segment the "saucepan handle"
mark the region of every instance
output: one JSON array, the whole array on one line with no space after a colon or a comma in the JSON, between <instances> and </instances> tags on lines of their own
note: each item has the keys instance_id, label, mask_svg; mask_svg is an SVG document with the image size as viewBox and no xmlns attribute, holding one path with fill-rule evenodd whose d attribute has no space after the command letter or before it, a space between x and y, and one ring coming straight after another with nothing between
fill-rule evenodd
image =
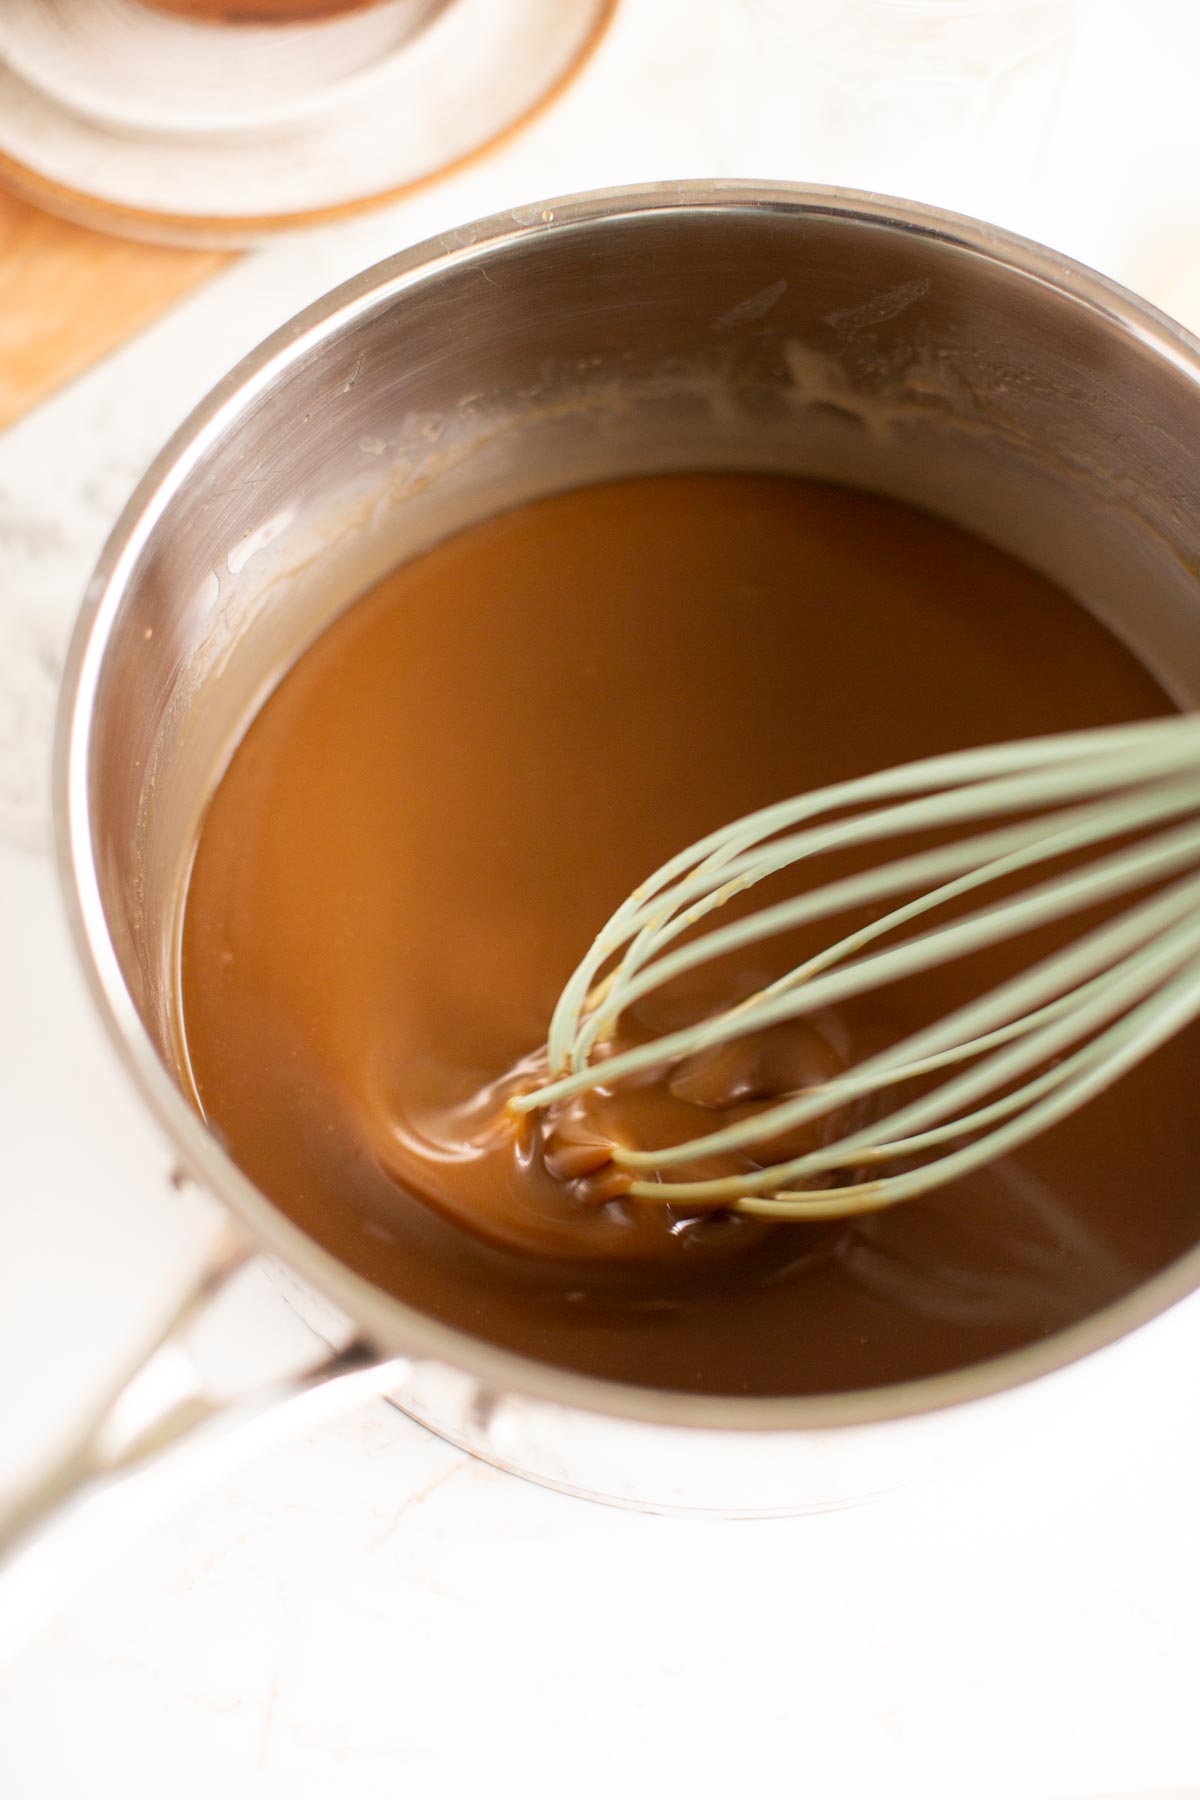
<instances>
[{"instance_id":1,"label":"saucepan handle","mask_svg":"<svg viewBox=\"0 0 1200 1800\"><path fill-rule=\"evenodd\" d=\"M90 1574L94 1574L174 1506L251 1455L318 1423L344 1414L403 1383L408 1366L404 1359L383 1360L359 1342L328 1352L296 1374L230 1397L213 1391L194 1349L194 1332L228 1284L257 1252L232 1224L221 1233L171 1315L109 1385L50 1465L0 1505L0 1661L20 1648Z\"/></svg>"}]
</instances>

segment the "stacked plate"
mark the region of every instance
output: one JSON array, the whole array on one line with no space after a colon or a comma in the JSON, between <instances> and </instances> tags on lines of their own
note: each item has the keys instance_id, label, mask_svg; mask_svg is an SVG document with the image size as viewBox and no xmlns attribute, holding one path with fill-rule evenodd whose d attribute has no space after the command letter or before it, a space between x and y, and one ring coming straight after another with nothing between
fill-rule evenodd
<instances>
[{"instance_id":1,"label":"stacked plate","mask_svg":"<svg viewBox=\"0 0 1200 1800\"><path fill-rule=\"evenodd\" d=\"M249 243L273 229L311 222L379 203L460 161L519 124L577 70L606 25L615 0L386 0L318 22L256 26L191 19L132 0L5 0L0 25L0 177L55 210L115 229L182 241Z\"/></svg>"}]
</instances>

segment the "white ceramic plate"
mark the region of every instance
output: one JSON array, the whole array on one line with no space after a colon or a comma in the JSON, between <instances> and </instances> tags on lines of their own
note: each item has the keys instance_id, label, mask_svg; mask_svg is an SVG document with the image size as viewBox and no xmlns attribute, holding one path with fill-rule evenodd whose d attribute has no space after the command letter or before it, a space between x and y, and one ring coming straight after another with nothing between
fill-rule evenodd
<instances>
[{"instance_id":1,"label":"white ceramic plate","mask_svg":"<svg viewBox=\"0 0 1200 1800\"><path fill-rule=\"evenodd\" d=\"M133 0L6 0L0 31L0 54L14 73L50 101L79 116L118 131L180 136L256 132L330 113L387 72L389 61L449 0L388 0L366 12L302 26L221 27L155 12Z\"/></svg>"},{"instance_id":2,"label":"white ceramic plate","mask_svg":"<svg viewBox=\"0 0 1200 1800\"><path fill-rule=\"evenodd\" d=\"M514 127L579 67L611 17L615 0L395 0L321 25L259 28L190 24L137 7L135 0L0 0L0 176L44 205L86 221L175 241L251 243L268 231L379 202L461 160ZM114 77L112 54L128 26L140 48ZM203 48L204 58L182 55L185 40ZM94 4L108 24L85 25ZM37 30L24 30L34 13L45 10Z\"/></svg>"}]
</instances>

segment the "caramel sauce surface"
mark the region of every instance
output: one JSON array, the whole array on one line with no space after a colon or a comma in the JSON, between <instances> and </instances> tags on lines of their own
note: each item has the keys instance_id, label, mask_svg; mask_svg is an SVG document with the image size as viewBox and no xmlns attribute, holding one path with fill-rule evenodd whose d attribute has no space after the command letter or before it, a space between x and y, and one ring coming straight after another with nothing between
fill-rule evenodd
<instances>
[{"instance_id":1,"label":"caramel sauce surface","mask_svg":"<svg viewBox=\"0 0 1200 1800\"><path fill-rule=\"evenodd\" d=\"M542 1041L561 985L612 908L667 856L714 827L772 800L899 761L1016 736L1149 716L1170 704L1134 656L1060 590L998 551L928 515L850 490L777 476L698 474L616 482L551 498L472 528L401 568L340 618L281 681L240 744L203 825L185 913L182 1005L190 1056L205 1115L248 1175L314 1238L389 1291L463 1329L545 1360L640 1384L735 1394L807 1393L882 1384L964 1364L1042 1337L1119 1295L1192 1244L1200 1221L1200 1141L1195 1104L1200 1037L1189 1032L1081 1113L1014 1157L936 1196L882 1215L819 1227L685 1213L589 1191L541 1130L515 1132L502 1100ZM718 1113L829 1072L962 994L953 972L796 1029L757 1056L687 1071L601 1105L602 1129L663 1142L711 1127ZM782 972L804 943L769 944L646 1006L626 1024L633 1035L665 1029ZM1004 956L974 968L974 982L1004 973Z\"/></svg>"}]
</instances>

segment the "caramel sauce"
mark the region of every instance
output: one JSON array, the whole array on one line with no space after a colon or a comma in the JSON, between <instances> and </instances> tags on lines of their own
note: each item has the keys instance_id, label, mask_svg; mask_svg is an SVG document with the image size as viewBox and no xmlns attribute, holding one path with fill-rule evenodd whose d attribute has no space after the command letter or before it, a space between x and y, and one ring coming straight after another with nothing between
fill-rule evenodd
<instances>
[{"instance_id":1,"label":"caramel sauce","mask_svg":"<svg viewBox=\"0 0 1200 1800\"><path fill-rule=\"evenodd\" d=\"M725 1393L806 1393L882 1384L961 1365L1039 1338L1118 1296L1194 1242L1200 1222L1200 1141L1194 1099L1200 1036L1188 1032L1073 1120L954 1188L886 1214L812 1227L633 1201L614 1177L605 1144L679 1141L849 1062L923 1013L962 997L951 971L889 995L520 1125L504 1098L532 1079L560 986L612 908L667 856L711 829L772 800L899 761L1009 737L1148 716L1170 704L1134 656L1061 591L1009 557L932 517L863 493L782 477L700 474L616 482L551 498L471 528L400 569L339 619L280 682L236 751L202 826L184 921L182 1012L197 1089L209 1122L251 1179L313 1237L384 1288L466 1331L545 1360L640 1384ZM644 1002L621 1027L631 1040L667 1029L780 974L798 953L794 936L746 952Z\"/></svg>"},{"instance_id":2,"label":"caramel sauce","mask_svg":"<svg viewBox=\"0 0 1200 1800\"><path fill-rule=\"evenodd\" d=\"M289 24L329 18L378 4L380 0L141 0L156 10L200 21L229 24Z\"/></svg>"}]
</instances>

